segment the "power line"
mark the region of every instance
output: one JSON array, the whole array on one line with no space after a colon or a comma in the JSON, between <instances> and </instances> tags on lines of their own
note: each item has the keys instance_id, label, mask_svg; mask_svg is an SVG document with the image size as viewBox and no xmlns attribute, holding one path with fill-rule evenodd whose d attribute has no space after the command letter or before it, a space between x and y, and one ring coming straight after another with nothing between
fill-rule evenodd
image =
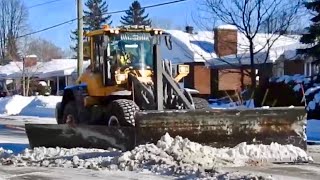
<instances>
[{"instance_id":1,"label":"power line","mask_svg":"<svg viewBox=\"0 0 320 180\"><path fill-rule=\"evenodd\" d=\"M141 7L142 9L146 9L156 7L167 5L181 2L186 1L188 0L176 0L174 1L167 2L163 3L160 3L152 5L148 5L148 6ZM127 10L120 10L111 12L103 13L103 15L110 14L115 14L125 12L130 9L125 9Z\"/></svg>"},{"instance_id":2,"label":"power line","mask_svg":"<svg viewBox=\"0 0 320 180\"><path fill-rule=\"evenodd\" d=\"M27 36L28 36L39 33L45 31L61 26L65 24L72 23L74 21L78 20L78 18L75 18L70 20L51 26L29 33L19 36L16 38L21 38ZM157 7L166 5L173 4L186 1L188 0L174 0L176 1L172 1L161 3L155 4L142 7L141 8L145 9ZM101 15L111 14L115 14L125 12L129 9L125 9L127 10L121 10L115 11L104 13ZM57 1L62 1L60 0L54 0ZM84 17L85 16L81 17L84 18Z\"/></svg>"},{"instance_id":3,"label":"power line","mask_svg":"<svg viewBox=\"0 0 320 180\"><path fill-rule=\"evenodd\" d=\"M61 0L53 0L49 1L37 4L27 7L29 9L41 6L49 4L60 1L63 1Z\"/></svg>"},{"instance_id":4,"label":"power line","mask_svg":"<svg viewBox=\"0 0 320 180\"><path fill-rule=\"evenodd\" d=\"M16 38L20 38L28 36L39 33L45 31L61 26L65 24L71 23L72 22L78 19L73 19L68 21L67 21L51 26L46 28L40 29L42 30L39 30L29 33L19 36Z\"/></svg>"}]
</instances>

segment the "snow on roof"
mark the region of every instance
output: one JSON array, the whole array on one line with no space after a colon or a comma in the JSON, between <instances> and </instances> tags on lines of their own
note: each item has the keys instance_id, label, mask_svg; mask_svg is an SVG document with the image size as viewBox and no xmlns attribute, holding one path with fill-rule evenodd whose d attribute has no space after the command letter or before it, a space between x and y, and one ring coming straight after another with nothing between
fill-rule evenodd
<instances>
[{"instance_id":1,"label":"snow on roof","mask_svg":"<svg viewBox=\"0 0 320 180\"><path fill-rule=\"evenodd\" d=\"M238 29L236 26L227 24L223 24L225 25L220 25L216 28L219 29L223 29L236 30Z\"/></svg>"},{"instance_id":2,"label":"snow on roof","mask_svg":"<svg viewBox=\"0 0 320 180\"><path fill-rule=\"evenodd\" d=\"M41 78L45 78L57 76L62 76L69 75L72 73L68 73L73 70L77 67L77 60L75 59L54 59L52 60L47 62L43 64L44 65L40 67L38 71L42 73L38 76Z\"/></svg>"},{"instance_id":3,"label":"snow on roof","mask_svg":"<svg viewBox=\"0 0 320 180\"><path fill-rule=\"evenodd\" d=\"M190 34L180 30L166 30L165 32L171 35L172 46L172 50L168 50L164 42L161 46L163 58L171 60L175 64L189 62L204 62L213 65L226 65L225 60L232 64L239 64L239 58L242 64L250 64L249 42L243 33L238 32L238 55L231 55L219 58L218 57L214 50L214 31L200 31L194 34ZM265 62L267 49L269 48L267 42L272 43L268 57L266 62L274 62L283 57L287 59L297 59L296 49L306 47L306 45L299 43L300 35L284 35L280 36L273 34L258 33L254 39L254 52L260 52L255 55L256 64ZM222 25L222 28L231 28L231 25Z\"/></svg>"},{"instance_id":4,"label":"snow on roof","mask_svg":"<svg viewBox=\"0 0 320 180\"><path fill-rule=\"evenodd\" d=\"M25 69L27 76L36 76L40 78L46 78L59 76L63 76L72 75L75 71L76 73L77 65L77 60L75 59L53 59L53 60L46 62L38 62L36 66L29 67ZM18 78L22 77L22 62L10 62L9 64L2 66L0 66L0 79L11 79ZM89 65L89 61L84 61L83 66L84 70Z\"/></svg>"},{"instance_id":5,"label":"snow on roof","mask_svg":"<svg viewBox=\"0 0 320 180\"><path fill-rule=\"evenodd\" d=\"M208 31L207 32L203 32L196 34L191 34L178 30L168 30L165 32L171 34L172 50L168 50L165 43L161 43L161 49L163 58L167 59L172 60L172 62L180 63L187 62L204 62L209 59L215 58L217 57L214 51L214 38L212 33Z\"/></svg>"},{"instance_id":6,"label":"snow on roof","mask_svg":"<svg viewBox=\"0 0 320 180\"><path fill-rule=\"evenodd\" d=\"M1 79L5 78L10 75L20 71L22 71L22 62L10 62L10 63L4 66L0 66L0 77Z\"/></svg>"},{"instance_id":7,"label":"snow on roof","mask_svg":"<svg viewBox=\"0 0 320 180\"><path fill-rule=\"evenodd\" d=\"M28 55L25 57L30 58L37 58L37 55Z\"/></svg>"}]
</instances>

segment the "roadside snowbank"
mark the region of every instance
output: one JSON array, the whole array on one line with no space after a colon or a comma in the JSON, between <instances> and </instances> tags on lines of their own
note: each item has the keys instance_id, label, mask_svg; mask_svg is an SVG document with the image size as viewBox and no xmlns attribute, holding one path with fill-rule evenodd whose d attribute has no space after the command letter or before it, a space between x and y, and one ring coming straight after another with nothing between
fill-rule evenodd
<instances>
[{"instance_id":1,"label":"roadside snowbank","mask_svg":"<svg viewBox=\"0 0 320 180\"><path fill-rule=\"evenodd\" d=\"M290 160L292 162L308 162L313 160L304 150L290 145L281 145L274 143L270 145L249 145L242 143L233 148L223 148L219 149L201 145L178 136L173 138L167 133L159 140L157 144L151 144L141 145L137 147L132 151L122 152L115 150L86 149L82 148L67 149L63 148L46 148L42 147L31 150L27 149L20 154L8 157L8 155L0 152L1 163L4 165L29 166L55 167L78 168L82 168L98 170L126 170L137 171L146 169L159 174L176 175L193 175L197 177L215 176L222 175L214 171L216 168L223 167L261 165L268 162L277 162ZM212 173L207 173L209 171Z\"/></svg>"},{"instance_id":2,"label":"roadside snowbank","mask_svg":"<svg viewBox=\"0 0 320 180\"><path fill-rule=\"evenodd\" d=\"M0 114L11 115L33 116L44 117L54 117L54 115L56 103L61 101L63 97L59 96L36 96L26 97L19 95L15 95L8 97L0 98Z\"/></svg>"},{"instance_id":3,"label":"roadside snowbank","mask_svg":"<svg viewBox=\"0 0 320 180\"><path fill-rule=\"evenodd\" d=\"M0 114L15 115L20 113L22 109L26 107L34 98L35 97L26 97L18 95L15 95L15 96L0 98Z\"/></svg>"}]
</instances>

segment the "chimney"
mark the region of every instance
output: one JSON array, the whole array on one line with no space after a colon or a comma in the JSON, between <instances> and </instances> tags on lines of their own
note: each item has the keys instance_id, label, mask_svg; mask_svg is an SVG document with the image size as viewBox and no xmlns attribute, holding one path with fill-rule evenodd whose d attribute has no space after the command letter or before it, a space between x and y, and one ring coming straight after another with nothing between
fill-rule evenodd
<instances>
[{"instance_id":1,"label":"chimney","mask_svg":"<svg viewBox=\"0 0 320 180\"><path fill-rule=\"evenodd\" d=\"M193 29L195 29L191 26L186 26L185 30L186 30L187 33L192 34L193 34Z\"/></svg>"},{"instance_id":2,"label":"chimney","mask_svg":"<svg viewBox=\"0 0 320 180\"><path fill-rule=\"evenodd\" d=\"M25 63L24 61L25 65L25 67L29 67L34 66L37 64L37 59L38 59L36 55L27 55L24 59Z\"/></svg>"},{"instance_id":3,"label":"chimney","mask_svg":"<svg viewBox=\"0 0 320 180\"><path fill-rule=\"evenodd\" d=\"M229 55L237 54L237 29L235 26L231 25L221 25L214 29L214 49L218 57L221 57Z\"/></svg>"}]
</instances>

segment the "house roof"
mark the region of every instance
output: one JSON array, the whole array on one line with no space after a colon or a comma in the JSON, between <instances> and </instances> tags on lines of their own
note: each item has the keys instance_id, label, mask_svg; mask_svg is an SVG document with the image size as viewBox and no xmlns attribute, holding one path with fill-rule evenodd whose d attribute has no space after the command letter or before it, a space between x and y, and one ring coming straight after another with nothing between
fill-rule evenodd
<instances>
[{"instance_id":1,"label":"house roof","mask_svg":"<svg viewBox=\"0 0 320 180\"><path fill-rule=\"evenodd\" d=\"M219 58L214 50L214 31L199 31L193 34L190 34L180 30L166 30L165 32L171 35L172 46L172 50L168 50L164 42L161 47L163 58L171 60L175 64L190 62L203 62L207 64L212 65L243 64L250 64L249 42L243 33L238 32L238 45L237 47L238 55L231 55ZM277 35L258 33L254 39L254 52L258 52L255 56L256 63L263 63L266 58L266 53L269 47L267 42L273 43L268 55L267 62L274 62L282 58L291 59L297 59L296 49L305 47L307 46L299 42L301 35L283 35L279 37ZM227 25L225 28L229 28Z\"/></svg>"},{"instance_id":2,"label":"house roof","mask_svg":"<svg viewBox=\"0 0 320 180\"><path fill-rule=\"evenodd\" d=\"M59 76L63 76L70 75L77 70L77 60L75 59L54 59L50 61L49 61L44 64L44 66L40 67L39 72L42 72L39 74L39 78L45 78ZM89 63L88 61L84 61L83 64L83 68L85 68L87 67Z\"/></svg>"},{"instance_id":3,"label":"house roof","mask_svg":"<svg viewBox=\"0 0 320 180\"><path fill-rule=\"evenodd\" d=\"M20 62L10 62L9 64L2 66L0 66L0 78L2 79L7 77L13 74L14 73L21 71L22 71L22 63Z\"/></svg>"},{"instance_id":4,"label":"house roof","mask_svg":"<svg viewBox=\"0 0 320 180\"><path fill-rule=\"evenodd\" d=\"M77 68L77 60L75 59L53 59L53 60L46 62L38 62L36 66L29 67L25 69L25 72L27 76L35 76L41 78L46 78L71 75L76 72ZM2 66L0 66L0 79L10 79L21 78L22 76L22 62L10 62L9 64ZM88 61L84 61L83 66L84 70L87 66L88 68L89 62Z\"/></svg>"}]
</instances>

